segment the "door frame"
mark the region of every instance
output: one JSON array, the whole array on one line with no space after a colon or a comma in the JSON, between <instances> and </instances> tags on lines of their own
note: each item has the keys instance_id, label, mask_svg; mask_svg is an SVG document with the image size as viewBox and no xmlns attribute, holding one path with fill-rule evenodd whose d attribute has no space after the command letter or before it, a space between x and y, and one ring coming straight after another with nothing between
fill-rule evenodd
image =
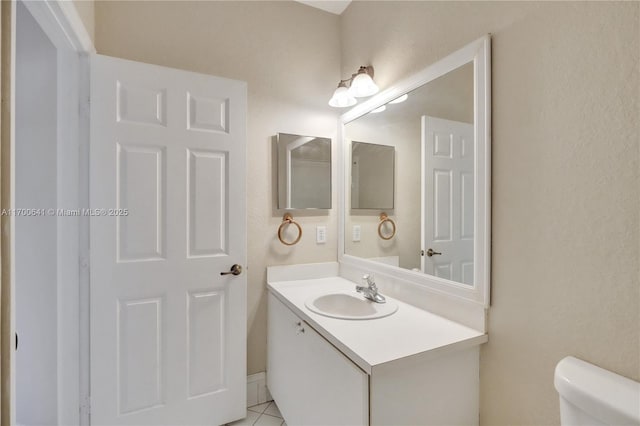
<instances>
[{"instance_id":1,"label":"door frame","mask_svg":"<svg viewBox=\"0 0 640 426\"><path fill-rule=\"evenodd\" d=\"M58 168L57 188L70 188L58 195L58 203L62 200L73 208L88 206L89 89L88 72L88 55L95 52L93 42L72 2L61 0L42 0L37 2L23 1L24 5L53 44L57 52L58 64L57 93L66 94L58 97L57 161L64 166ZM56 232L75 236L63 245L58 241L58 249L68 250L72 256L58 256L57 290L58 294L58 358L57 375L65 379L58 382L58 419L61 424L89 424L89 327L89 302L88 247L89 235L88 218L80 218L78 225L70 226L59 219ZM11 24L10 33L11 41L10 64L10 129L9 146L2 146L2 152L9 154L9 168L2 170L2 179L9 182L8 208L15 208L15 173L17 165L15 157L16 35L16 0L10 3ZM8 216L9 280L10 292L9 309L10 321L9 328L10 348L15 348L15 220ZM10 355L9 424L16 423L16 408L15 391L16 377L15 358L13 350ZM68 146L60 149L63 139Z\"/></svg>"}]
</instances>

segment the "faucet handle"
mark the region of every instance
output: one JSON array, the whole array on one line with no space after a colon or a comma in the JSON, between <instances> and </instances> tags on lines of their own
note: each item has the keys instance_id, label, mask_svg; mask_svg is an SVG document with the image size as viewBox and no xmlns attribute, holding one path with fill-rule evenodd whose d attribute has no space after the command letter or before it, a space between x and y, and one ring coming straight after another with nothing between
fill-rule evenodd
<instances>
[{"instance_id":1,"label":"faucet handle","mask_svg":"<svg viewBox=\"0 0 640 426\"><path fill-rule=\"evenodd\" d=\"M364 276L363 274L362 280L367 284L369 288L374 289L376 288L375 280L373 275L371 274L365 274Z\"/></svg>"}]
</instances>

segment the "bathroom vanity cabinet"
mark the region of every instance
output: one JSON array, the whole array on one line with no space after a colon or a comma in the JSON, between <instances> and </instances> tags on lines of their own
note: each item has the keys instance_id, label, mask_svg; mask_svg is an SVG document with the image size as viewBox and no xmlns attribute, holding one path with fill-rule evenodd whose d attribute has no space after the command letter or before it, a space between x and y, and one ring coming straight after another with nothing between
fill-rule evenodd
<instances>
[{"instance_id":1,"label":"bathroom vanity cabinet","mask_svg":"<svg viewBox=\"0 0 640 426\"><path fill-rule=\"evenodd\" d=\"M267 381L269 389L288 425L442 425L478 425L479 345L486 341L486 335L398 301L399 310L390 316L373 320L353 321L330 318L316 314L306 308L303 301L311 295L350 289L354 284L340 277L273 283L269 281L268 312L268 358Z\"/></svg>"},{"instance_id":2,"label":"bathroom vanity cabinet","mask_svg":"<svg viewBox=\"0 0 640 426\"><path fill-rule=\"evenodd\" d=\"M269 382L268 387L273 395L278 395L277 403L282 413L286 412L288 425L368 425L368 375L358 367L274 296L269 294L268 308L269 316L268 330L269 340Z\"/></svg>"}]
</instances>

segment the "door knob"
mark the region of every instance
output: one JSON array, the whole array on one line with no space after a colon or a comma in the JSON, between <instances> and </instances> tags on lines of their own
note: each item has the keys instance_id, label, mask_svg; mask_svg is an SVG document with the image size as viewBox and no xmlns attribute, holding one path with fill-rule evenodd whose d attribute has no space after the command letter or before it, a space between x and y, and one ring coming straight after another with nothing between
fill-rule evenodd
<instances>
[{"instance_id":1,"label":"door knob","mask_svg":"<svg viewBox=\"0 0 640 426\"><path fill-rule=\"evenodd\" d=\"M431 248L430 247L427 251L427 256L430 257L431 257L435 255L439 255L443 254L441 252L437 252L435 251Z\"/></svg>"},{"instance_id":2,"label":"door knob","mask_svg":"<svg viewBox=\"0 0 640 426\"><path fill-rule=\"evenodd\" d=\"M231 275L229 274L236 276L241 274L243 269L241 265L237 264L234 264L230 269L230 271L226 272L221 272L220 275Z\"/></svg>"}]
</instances>

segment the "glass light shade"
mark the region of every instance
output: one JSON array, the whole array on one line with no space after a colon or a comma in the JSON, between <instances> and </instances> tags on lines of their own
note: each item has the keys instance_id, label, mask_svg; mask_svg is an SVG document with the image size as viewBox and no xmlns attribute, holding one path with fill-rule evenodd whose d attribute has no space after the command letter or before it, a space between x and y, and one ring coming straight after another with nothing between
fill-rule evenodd
<instances>
[{"instance_id":1,"label":"glass light shade","mask_svg":"<svg viewBox=\"0 0 640 426\"><path fill-rule=\"evenodd\" d=\"M408 94L405 94L389 102L389 104L395 104L403 102L407 100L408 98Z\"/></svg>"},{"instance_id":2,"label":"glass light shade","mask_svg":"<svg viewBox=\"0 0 640 426\"><path fill-rule=\"evenodd\" d=\"M357 101L349 92L349 90L344 86L339 86L335 91L332 97L329 101L329 105L333 107L347 107L355 105Z\"/></svg>"},{"instance_id":3,"label":"glass light shade","mask_svg":"<svg viewBox=\"0 0 640 426\"><path fill-rule=\"evenodd\" d=\"M370 76L366 72L361 72L354 77L350 86L349 91L353 97L366 97L371 96L375 94L379 91L378 87Z\"/></svg>"}]
</instances>

